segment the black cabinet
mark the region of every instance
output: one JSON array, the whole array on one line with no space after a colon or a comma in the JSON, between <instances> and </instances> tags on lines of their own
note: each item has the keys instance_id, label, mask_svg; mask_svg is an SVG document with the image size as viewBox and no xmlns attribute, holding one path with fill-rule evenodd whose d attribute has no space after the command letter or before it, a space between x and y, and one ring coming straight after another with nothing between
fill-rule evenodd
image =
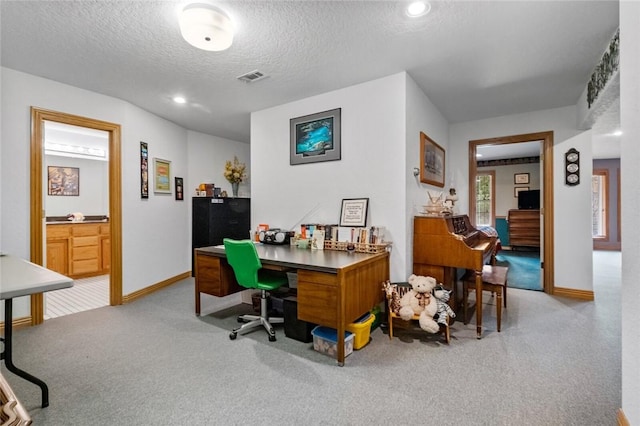
<instances>
[{"instance_id":1,"label":"black cabinet","mask_svg":"<svg viewBox=\"0 0 640 426\"><path fill-rule=\"evenodd\" d=\"M244 239L249 238L250 222L250 198L224 198L202 197L192 197L192 276L194 268L193 251L196 248L223 244L223 238Z\"/></svg>"}]
</instances>

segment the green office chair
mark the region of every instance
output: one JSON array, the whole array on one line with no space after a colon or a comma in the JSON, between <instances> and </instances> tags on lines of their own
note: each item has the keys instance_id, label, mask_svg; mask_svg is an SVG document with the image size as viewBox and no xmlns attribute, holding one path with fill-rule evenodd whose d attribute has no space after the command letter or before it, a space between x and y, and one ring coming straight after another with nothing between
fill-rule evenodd
<instances>
[{"instance_id":1,"label":"green office chair","mask_svg":"<svg viewBox=\"0 0 640 426\"><path fill-rule=\"evenodd\" d=\"M272 291L288 283L287 274L263 269L254 244L251 240L234 240L226 238L223 241L228 262L234 270L235 277L240 285L246 288L253 288L261 290L260 316L254 315L242 315L237 318L239 322L249 321L232 331L229 336L231 340L236 340L237 334L262 325L266 329L269 335L269 341L276 341L275 330L271 324L283 323L285 318L269 318L267 304L267 292Z\"/></svg>"}]
</instances>

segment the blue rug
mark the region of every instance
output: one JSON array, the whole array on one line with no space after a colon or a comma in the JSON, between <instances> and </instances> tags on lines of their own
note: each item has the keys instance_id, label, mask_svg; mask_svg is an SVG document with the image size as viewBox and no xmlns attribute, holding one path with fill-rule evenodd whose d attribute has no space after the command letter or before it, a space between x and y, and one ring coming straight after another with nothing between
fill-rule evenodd
<instances>
[{"instance_id":1,"label":"blue rug","mask_svg":"<svg viewBox=\"0 0 640 426\"><path fill-rule=\"evenodd\" d=\"M540 254L536 251L509 251L503 250L498 253L496 257L496 264L500 266L505 266L509 268L507 276L508 284L508 288L517 288L531 290L542 291L540 260Z\"/></svg>"}]
</instances>

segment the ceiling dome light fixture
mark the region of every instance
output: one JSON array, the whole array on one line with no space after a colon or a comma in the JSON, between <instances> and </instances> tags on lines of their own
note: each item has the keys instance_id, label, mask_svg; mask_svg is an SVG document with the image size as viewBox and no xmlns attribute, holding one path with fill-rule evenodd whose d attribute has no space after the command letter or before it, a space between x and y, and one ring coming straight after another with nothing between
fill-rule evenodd
<instances>
[{"instance_id":1,"label":"ceiling dome light fixture","mask_svg":"<svg viewBox=\"0 0 640 426\"><path fill-rule=\"evenodd\" d=\"M180 14L179 23L182 36L187 42L197 48L209 51L222 51L230 47L233 41L234 34L232 21L226 13L214 6L208 4L198 3L186 5Z\"/></svg>"},{"instance_id":2,"label":"ceiling dome light fixture","mask_svg":"<svg viewBox=\"0 0 640 426\"><path fill-rule=\"evenodd\" d=\"M410 3L406 10L406 14L410 17L420 17L425 15L429 13L431 9L430 3L423 1L415 1Z\"/></svg>"},{"instance_id":3,"label":"ceiling dome light fixture","mask_svg":"<svg viewBox=\"0 0 640 426\"><path fill-rule=\"evenodd\" d=\"M175 96L173 99L174 102L179 104L183 104L186 103L186 99L184 97L180 96Z\"/></svg>"}]
</instances>

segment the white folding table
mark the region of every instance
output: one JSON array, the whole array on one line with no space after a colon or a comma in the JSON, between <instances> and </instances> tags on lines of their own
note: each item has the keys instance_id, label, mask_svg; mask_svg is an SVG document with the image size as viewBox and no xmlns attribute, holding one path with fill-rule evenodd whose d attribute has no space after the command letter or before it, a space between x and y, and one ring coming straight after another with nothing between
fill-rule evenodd
<instances>
[{"instance_id":1,"label":"white folding table","mask_svg":"<svg viewBox=\"0 0 640 426\"><path fill-rule=\"evenodd\" d=\"M13 364L12 347L12 306L13 298L65 288L73 286L73 279L20 258L9 255L0 254L0 300L4 300L4 350L0 355L0 359L4 359L7 370L39 386L42 392L42 407L47 407L49 403L48 396L48 388L45 382L18 368Z\"/></svg>"}]
</instances>

